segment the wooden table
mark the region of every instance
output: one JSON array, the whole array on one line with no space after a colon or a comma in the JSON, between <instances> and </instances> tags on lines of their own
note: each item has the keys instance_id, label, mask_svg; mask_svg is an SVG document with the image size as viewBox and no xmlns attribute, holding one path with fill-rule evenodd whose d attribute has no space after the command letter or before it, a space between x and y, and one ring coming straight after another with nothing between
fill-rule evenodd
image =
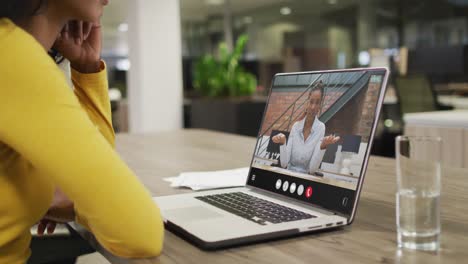
<instances>
[{"instance_id":1,"label":"wooden table","mask_svg":"<svg viewBox=\"0 0 468 264\"><path fill-rule=\"evenodd\" d=\"M127 260L116 258L97 245L88 232L88 238L111 263L195 263L324 263L462 263L468 260L468 171L460 169L443 169L443 188L441 200L442 216L442 229L441 250L437 253L406 251L398 251L396 245L395 208L395 163L393 159L372 157L370 163L360 202L356 220L353 225L333 232L320 233L277 241L212 252L204 252L166 230L163 253L160 257L149 260ZM248 166L254 149L255 138L198 130L186 130L146 135L135 135L123 134L117 136L117 148L120 154L154 195L165 195L186 192L189 190L172 189L162 178L176 175L184 171L229 169ZM126 229L123 222L121 228Z\"/></svg>"}]
</instances>

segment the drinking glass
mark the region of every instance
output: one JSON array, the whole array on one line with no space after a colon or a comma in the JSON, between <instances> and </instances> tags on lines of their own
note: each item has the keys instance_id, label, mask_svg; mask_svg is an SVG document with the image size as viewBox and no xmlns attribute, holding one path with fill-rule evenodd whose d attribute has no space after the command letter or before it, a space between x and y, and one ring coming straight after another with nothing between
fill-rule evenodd
<instances>
[{"instance_id":1,"label":"drinking glass","mask_svg":"<svg viewBox=\"0 0 468 264\"><path fill-rule=\"evenodd\" d=\"M397 231L398 247L403 248L434 251L439 249L440 239L440 195L441 185L440 181L441 175L441 146L442 142L440 137L404 136L399 136L396 140L397 184L396 202L397 201L396 211Z\"/></svg>"}]
</instances>

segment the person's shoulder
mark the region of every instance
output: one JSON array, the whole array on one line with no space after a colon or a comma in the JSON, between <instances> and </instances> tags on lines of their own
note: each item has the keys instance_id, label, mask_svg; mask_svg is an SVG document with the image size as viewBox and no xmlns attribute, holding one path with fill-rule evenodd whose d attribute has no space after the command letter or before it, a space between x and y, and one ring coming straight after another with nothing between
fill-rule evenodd
<instances>
[{"instance_id":1,"label":"person's shoulder","mask_svg":"<svg viewBox=\"0 0 468 264\"><path fill-rule=\"evenodd\" d=\"M4 35L5 36L9 33L13 32L17 27L12 21L6 18L0 18L0 41Z\"/></svg>"},{"instance_id":2,"label":"person's shoulder","mask_svg":"<svg viewBox=\"0 0 468 264\"><path fill-rule=\"evenodd\" d=\"M318 123L317 121L317 127L318 125L319 129L325 131L326 128L324 123L318 119L317 118Z\"/></svg>"},{"instance_id":3,"label":"person's shoulder","mask_svg":"<svg viewBox=\"0 0 468 264\"><path fill-rule=\"evenodd\" d=\"M300 129L301 123L302 121L303 123L303 120L299 120L299 121L294 122L293 127L292 125L291 131L295 131Z\"/></svg>"},{"instance_id":4,"label":"person's shoulder","mask_svg":"<svg viewBox=\"0 0 468 264\"><path fill-rule=\"evenodd\" d=\"M20 56L24 53L36 48L34 43L35 41L33 37L10 20L4 18L0 20L0 43L2 58L10 54L15 54L16 56Z\"/></svg>"},{"instance_id":5,"label":"person's shoulder","mask_svg":"<svg viewBox=\"0 0 468 264\"><path fill-rule=\"evenodd\" d=\"M44 49L34 37L10 21L1 18L0 23L0 72L3 72L0 76L0 83L14 83L18 89L22 86L31 86L31 82L36 86L44 82L49 83L52 81L64 78L57 66Z\"/></svg>"},{"instance_id":6,"label":"person's shoulder","mask_svg":"<svg viewBox=\"0 0 468 264\"><path fill-rule=\"evenodd\" d=\"M17 71L24 71L33 67L39 69L54 67L55 65L53 61L44 49L34 37L7 19L0 19L0 56L2 59L0 62L0 66L3 72L9 69Z\"/></svg>"}]
</instances>

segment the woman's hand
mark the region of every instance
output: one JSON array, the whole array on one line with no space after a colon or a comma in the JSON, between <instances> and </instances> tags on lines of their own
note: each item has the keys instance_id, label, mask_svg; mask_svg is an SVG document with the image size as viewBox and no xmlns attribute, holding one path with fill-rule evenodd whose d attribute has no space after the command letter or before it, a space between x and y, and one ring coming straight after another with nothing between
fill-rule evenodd
<instances>
[{"instance_id":1,"label":"woman's hand","mask_svg":"<svg viewBox=\"0 0 468 264\"><path fill-rule=\"evenodd\" d=\"M95 23L79 21L70 21L65 26L54 44L53 48L57 50L61 54L70 61L72 68L82 73L95 73L101 70L100 57L102 44L101 35L101 27L99 23Z\"/></svg>"},{"instance_id":2,"label":"woman's hand","mask_svg":"<svg viewBox=\"0 0 468 264\"><path fill-rule=\"evenodd\" d=\"M75 217L74 204L58 187L55 192L54 197L49 209L44 217L46 219L58 222L66 222L73 221Z\"/></svg>"},{"instance_id":3,"label":"woman's hand","mask_svg":"<svg viewBox=\"0 0 468 264\"><path fill-rule=\"evenodd\" d=\"M45 219L41 219L39 223L38 222L37 233L40 237L41 236L47 231L48 234L53 234L55 230L57 223L57 222L49 220L44 218Z\"/></svg>"},{"instance_id":4,"label":"woman's hand","mask_svg":"<svg viewBox=\"0 0 468 264\"><path fill-rule=\"evenodd\" d=\"M272 140L273 142L277 144L284 145L286 142L286 136L284 134L280 133L276 135L272 138Z\"/></svg>"},{"instance_id":5,"label":"woman's hand","mask_svg":"<svg viewBox=\"0 0 468 264\"><path fill-rule=\"evenodd\" d=\"M331 135L324 137L321 144L320 148L323 150L327 148L328 146L329 145L337 143L340 139L340 137L338 136Z\"/></svg>"},{"instance_id":6,"label":"woman's hand","mask_svg":"<svg viewBox=\"0 0 468 264\"><path fill-rule=\"evenodd\" d=\"M43 218L38 224L38 235L43 235L46 230L50 234L54 232L57 223L61 223L73 221L75 219L74 204L61 190L57 188L55 192L54 197L49 209L46 214Z\"/></svg>"}]
</instances>

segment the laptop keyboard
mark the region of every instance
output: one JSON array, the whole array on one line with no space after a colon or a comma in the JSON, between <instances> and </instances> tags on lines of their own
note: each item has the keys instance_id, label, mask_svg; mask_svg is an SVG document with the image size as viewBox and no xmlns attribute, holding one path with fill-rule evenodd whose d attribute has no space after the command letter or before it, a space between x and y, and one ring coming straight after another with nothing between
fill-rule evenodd
<instances>
[{"instance_id":1,"label":"laptop keyboard","mask_svg":"<svg viewBox=\"0 0 468 264\"><path fill-rule=\"evenodd\" d=\"M197 199L234 214L264 226L268 223L278 224L279 223L295 221L306 219L315 218L315 216L284 206L262 199L240 192L236 192L232 193L227 193L194 197Z\"/></svg>"}]
</instances>

